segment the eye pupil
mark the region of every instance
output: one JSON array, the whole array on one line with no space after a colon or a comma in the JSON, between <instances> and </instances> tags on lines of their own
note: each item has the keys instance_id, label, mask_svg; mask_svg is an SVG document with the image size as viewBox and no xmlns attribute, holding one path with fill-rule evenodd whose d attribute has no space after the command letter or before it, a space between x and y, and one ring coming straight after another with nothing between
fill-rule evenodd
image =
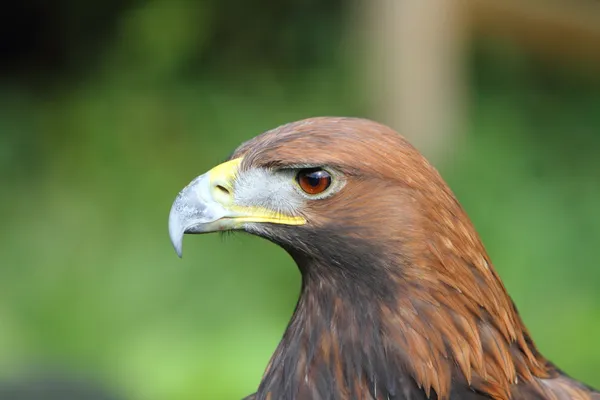
<instances>
[{"instance_id":1,"label":"eye pupil","mask_svg":"<svg viewBox=\"0 0 600 400\"><path fill-rule=\"evenodd\" d=\"M302 190L308 194L315 195L323 192L330 186L331 182L331 175L326 171L317 167L312 169L306 169L302 170L298 173L297 178L298 183Z\"/></svg>"},{"instance_id":2,"label":"eye pupil","mask_svg":"<svg viewBox=\"0 0 600 400\"><path fill-rule=\"evenodd\" d=\"M313 187L317 187L321 181L321 178L313 174L311 175L307 175L306 178L308 184Z\"/></svg>"}]
</instances>

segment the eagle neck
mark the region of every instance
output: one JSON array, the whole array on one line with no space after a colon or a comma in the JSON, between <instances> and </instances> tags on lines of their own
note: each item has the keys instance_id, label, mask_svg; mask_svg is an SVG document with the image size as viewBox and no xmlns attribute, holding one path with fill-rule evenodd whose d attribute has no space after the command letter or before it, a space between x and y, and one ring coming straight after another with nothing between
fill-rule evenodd
<instances>
[{"instance_id":1,"label":"eagle neck","mask_svg":"<svg viewBox=\"0 0 600 400\"><path fill-rule=\"evenodd\" d=\"M392 265L385 260L373 258L342 262L334 256L326 262L321 259L291 252L302 274L302 291L295 310L287 329L268 366L256 396L256 400L331 399L424 399L428 398L449 399L477 388L484 398L508 399L517 375L533 378L548 376L545 363L535 349L523 327L509 331L501 325L495 325L489 314L468 296L445 285L413 277L415 269L412 264ZM466 343L474 350L471 358L463 358L461 343ZM480 380L486 372L494 381Z\"/></svg>"},{"instance_id":2,"label":"eagle neck","mask_svg":"<svg viewBox=\"0 0 600 400\"><path fill-rule=\"evenodd\" d=\"M282 339L269 364L263 378L256 399L341 399L376 398L383 394L391 395L404 384L411 391L418 391L417 385L409 376L402 373L401 357L392 348L386 347L382 334L383 329L379 305L393 301L393 294L384 286L375 288L368 285L356 284L348 287L348 282L358 282L351 279L342 279L336 274L347 274L349 269L324 264L316 260L303 259L299 264L302 275L302 290L294 313Z\"/></svg>"}]
</instances>

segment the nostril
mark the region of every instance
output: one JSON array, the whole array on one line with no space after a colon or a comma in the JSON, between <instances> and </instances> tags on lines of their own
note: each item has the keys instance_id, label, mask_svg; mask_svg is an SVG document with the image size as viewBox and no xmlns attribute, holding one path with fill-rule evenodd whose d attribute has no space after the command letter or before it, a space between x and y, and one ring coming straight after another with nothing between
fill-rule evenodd
<instances>
[{"instance_id":1,"label":"nostril","mask_svg":"<svg viewBox=\"0 0 600 400\"><path fill-rule=\"evenodd\" d=\"M220 192L225 195L229 195L230 194L229 190L224 187L220 185L216 185L216 189Z\"/></svg>"}]
</instances>

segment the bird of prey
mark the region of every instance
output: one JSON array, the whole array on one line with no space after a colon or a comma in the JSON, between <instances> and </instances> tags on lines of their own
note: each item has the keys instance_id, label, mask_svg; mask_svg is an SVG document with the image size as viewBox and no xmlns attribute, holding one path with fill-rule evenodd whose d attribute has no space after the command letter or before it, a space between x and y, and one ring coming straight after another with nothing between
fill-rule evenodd
<instances>
[{"instance_id":1,"label":"bird of prey","mask_svg":"<svg viewBox=\"0 0 600 400\"><path fill-rule=\"evenodd\" d=\"M263 400L326 400L507 399L600 400L600 393L563 373L537 350L468 216L440 175L416 149L389 127L365 119L320 117L290 123L264 133L241 145L227 161L195 179L177 195L169 215L169 232L174 247L181 257L183 235L238 229L268 239L289 252L302 274L301 296L282 339L267 366L256 393L246 399Z\"/></svg>"}]
</instances>

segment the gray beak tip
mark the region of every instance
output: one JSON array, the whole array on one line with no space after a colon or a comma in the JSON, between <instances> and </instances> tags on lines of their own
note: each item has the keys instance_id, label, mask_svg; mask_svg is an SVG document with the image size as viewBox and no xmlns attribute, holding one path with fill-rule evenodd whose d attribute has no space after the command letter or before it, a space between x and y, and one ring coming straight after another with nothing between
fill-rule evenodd
<instances>
[{"instance_id":1,"label":"gray beak tip","mask_svg":"<svg viewBox=\"0 0 600 400\"><path fill-rule=\"evenodd\" d=\"M184 231L185 230L181 223L181 221L176 208L175 203L171 210L169 217L169 236L172 244L179 258L182 258L182 251Z\"/></svg>"},{"instance_id":2,"label":"gray beak tip","mask_svg":"<svg viewBox=\"0 0 600 400\"><path fill-rule=\"evenodd\" d=\"M173 243L173 246L178 257L181 258L182 258L182 244L181 242L177 244L175 243Z\"/></svg>"},{"instance_id":3,"label":"gray beak tip","mask_svg":"<svg viewBox=\"0 0 600 400\"><path fill-rule=\"evenodd\" d=\"M221 204L213 200L210 191L210 180L207 173L196 178L178 194L171 207L168 224L169 235L173 246L178 256L182 257L183 238L185 233L202 233L214 231L210 224L216 221L226 214Z\"/></svg>"},{"instance_id":4,"label":"gray beak tip","mask_svg":"<svg viewBox=\"0 0 600 400\"><path fill-rule=\"evenodd\" d=\"M178 233L174 234L170 234L171 242L176 253L179 258L182 258L183 235L182 233L181 233Z\"/></svg>"}]
</instances>

